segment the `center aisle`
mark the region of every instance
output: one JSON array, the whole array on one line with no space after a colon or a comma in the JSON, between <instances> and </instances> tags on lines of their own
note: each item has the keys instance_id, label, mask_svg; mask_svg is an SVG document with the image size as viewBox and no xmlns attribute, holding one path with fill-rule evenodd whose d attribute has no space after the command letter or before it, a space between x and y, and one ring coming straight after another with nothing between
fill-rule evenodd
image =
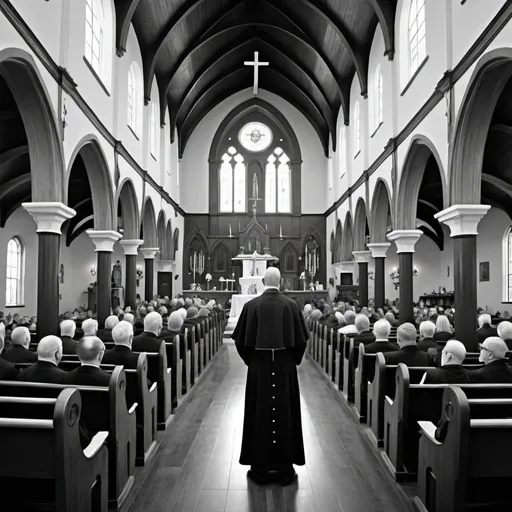
<instances>
[{"instance_id":1,"label":"center aisle","mask_svg":"<svg viewBox=\"0 0 512 512\"><path fill-rule=\"evenodd\" d=\"M238 465L243 420L246 367L240 359L233 344L223 346L192 391L190 397L168 428L142 484L138 488L141 492L128 510L134 512L278 512L282 511L313 512L409 512L413 508L402 499L397 486L381 468L363 437L362 430L337 399L334 391L311 360L305 357L299 371L306 466L295 468L298 474L298 482L284 488L276 484L260 487L247 480L246 474L249 467Z\"/></svg>"}]
</instances>

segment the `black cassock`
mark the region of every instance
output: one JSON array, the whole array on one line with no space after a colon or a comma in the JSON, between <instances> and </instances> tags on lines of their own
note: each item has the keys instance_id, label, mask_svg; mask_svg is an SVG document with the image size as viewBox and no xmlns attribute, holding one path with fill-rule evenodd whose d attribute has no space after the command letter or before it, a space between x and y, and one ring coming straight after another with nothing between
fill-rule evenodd
<instances>
[{"instance_id":1,"label":"black cassock","mask_svg":"<svg viewBox=\"0 0 512 512\"><path fill-rule=\"evenodd\" d=\"M276 289L272 288L245 304L232 337L235 341L237 351L248 367L246 389L243 434L240 464L249 465L265 470L280 469L284 466L305 464L297 367L300 363L305 351L308 334L304 318L295 302L285 296Z\"/></svg>"}]
</instances>

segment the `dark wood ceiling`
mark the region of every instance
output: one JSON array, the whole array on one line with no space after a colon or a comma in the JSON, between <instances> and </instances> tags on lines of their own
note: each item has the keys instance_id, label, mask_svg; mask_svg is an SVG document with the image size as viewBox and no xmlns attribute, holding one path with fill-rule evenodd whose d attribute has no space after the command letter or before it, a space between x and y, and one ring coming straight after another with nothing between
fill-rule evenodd
<instances>
[{"instance_id":1,"label":"dark wood ceiling","mask_svg":"<svg viewBox=\"0 0 512 512\"><path fill-rule=\"evenodd\" d=\"M130 23L134 26L140 46L143 60L145 101L149 101L152 83L156 78L159 88L162 121L169 109L172 138L177 131L181 156L193 130L204 116L221 101L233 93L252 86L252 69L244 68L243 61L252 60L254 51L260 51L260 59L270 62L270 66L260 70L260 87L280 95L302 112L317 131L327 155L330 136L336 148L336 120L341 107L347 124L350 88L354 75L358 78L360 94L366 96L370 47L378 23L383 31L385 43L385 54L392 58L394 53L394 26L397 0L116 0L117 30L117 54L123 55Z\"/></svg>"}]
</instances>

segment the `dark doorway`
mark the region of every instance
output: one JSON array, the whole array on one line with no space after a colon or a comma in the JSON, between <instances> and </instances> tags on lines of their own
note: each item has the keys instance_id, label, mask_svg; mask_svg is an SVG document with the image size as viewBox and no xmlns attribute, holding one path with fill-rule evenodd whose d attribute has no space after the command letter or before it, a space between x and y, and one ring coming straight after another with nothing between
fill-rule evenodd
<instances>
[{"instance_id":1,"label":"dark doorway","mask_svg":"<svg viewBox=\"0 0 512 512\"><path fill-rule=\"evenodd\" d=\"M168 296L171 300L173 296L172 291L172 282L173 276L172 272L158 271L157 274L157 292L160 297Z\"/></svg>"}]
</instances>

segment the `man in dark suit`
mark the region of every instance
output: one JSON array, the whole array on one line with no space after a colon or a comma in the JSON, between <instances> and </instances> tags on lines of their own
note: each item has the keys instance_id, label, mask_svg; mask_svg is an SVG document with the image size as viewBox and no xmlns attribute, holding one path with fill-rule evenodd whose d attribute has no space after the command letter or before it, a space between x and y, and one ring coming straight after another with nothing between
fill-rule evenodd
<instances>
[{"instance_id":1,"label":"man in dark suit","mask_svg":"<svg viewBox=\"0 0 512 512\"><path fill-rule=\"evenodd\" d=\"M441 367L424 374L422 383L429 384L447 384L472 383L471 376L472 372L463 367L462 364L466 356L466 351L465 347L460 341L454 340L449 340L446 344L441 353Z\"/></svg>"},{"instance_id":2,"label":"man in dark suit","mask_svg":"<svg viewBox=\"0 0 512 512\"><path fill-rule=\"evenodd\" d=\"M0 380L16 380L18 373L18 371L12 363L7 361L0 357ZM2 353L4 346L4 341L2 337L0 337L0 354Z\"/></svg>"},{"instance_id":3,"label":"man in dark suit","mask_svg":"<svg viewBox=\"0 0 512 512\"><path fill-rule=\"evenodd\" d=\"M31 338L28 328L24 327L17 327L12 331L11 338L11 342L12 346L10 350L6 351L3 356L4 359L12 363L35 363L38 359L36 353L29 350Z\"/></svg>"},{"instance_id":4,"label":"man in dark suit","mask_svg":"<svg viewBox=\"0 0 512 512\"><path fill-rule=\"evenodd\" d=\"M159 337L162 331L163 324L161 315L156 312L151 312L146 315L144 322L144 332L133 339L132 350L136 352L158 352L160 348L162 340Z\"/></svg>"},{"instance_id":5,"label":"man in dark suit","mask_svg":"<svg viewBox=\"0 0 512 512\"><path fill-rule=\"evenodd\" d=\"M20 372L18 379L20 381L47 383L61 384L67 372L57 367L62 357L63 348L61 339L56 336L49 335L41 339L38 345L37 350L38 362Z\"/></svg>"},{"instance_id":6,"label":"man in dark suit","mask_svg":"<svg viewBox=\"0 0 512 512\"><path fill-rule=\"evenodd\" d=\"M354 338L354 342L355 346L359 346L360 342L366 345L375 342L376 337L370 330L370 325L369 318L364 314L358 314L356 317L354 322L358 332L358 335Z\"/></svg>"},{"instance_id":7,"label":"man in dark suit","mask_svg":"<svg viewBox=\"0 0 512 512\"><path fill-rule=\"evenodd\" d=\"M491 325L491 315L484 313L479 316L478 319L479 329L475 332L477 332L478 342L480 344L484 343L485 340L490 337L498 337L497 329Z\"/></svg>"},{"instance_id":8,"label":"man in dark suit","mask_svg":"<svg viewBox=\"0 0 512 512\"><path fill-rule=\"evenodd\" d=\"M102 360L103 364L123 365L127 369L137 369L138 354L134 354L131 349L133 337L133 326L128 322L123 320L116 325L111 331L113 340L115 342L115 346L113 349L106 351Z\"/></svg>"},{"instance_id":9,"label":"man in dark suit","mask_svg":"<svg viewBox=\"0 0 512 512\"><path fill-rule=\"evenodd\" d=\"M403 323L397 330L398 343L400 350L393 352L384 353L386 364L391 365L396 365L399 363L403 363L409 366L433 366L433 360L429 355L418 348L416 340L417 334L415 326L410 323Z\"/></svg>"},{"instance_id":10,"label":"man in dark suit","mask_svg":"<svg viewBox=\"0 0 512 512\"><path fill-rule=\"evenodd\" d=\"M198 316L199 311L198 311L197 307L193 306L190 306L187 310L186 317L183 324L182 329L182 330L187 327L189 328L198 324L199 323Z\"/></svg>"},{"instance_id":11,"label":"man in dark suit","mask_svg":"<svg viewBox=\"0 0 512 512\"><path fill-rule=\"evenodd\" d=\"M174 340L175 336L180 334L184 320L182 314L178 311L173 311L170 315L168 319L168 325L166 330L162 330L160 337L161 340L165 340L166 342L170 342ZM205 307L204 310L208 311Z\"/></svg>"},{"instance_id":12,"label":"man in dark suit","mask_svg":"<svg viewBox=\"0 0 512 512\"><path fill-rule=\"evenodd\" d=\"M78 342L77 353L81 362L81 366L67 373L64 377L64 384L88 385L97 386L108 386L110 381L110 375L99 368L105 351L105 347L102 341L95 336L86 336Z\"/></svg>"},{"instance_id":13,"label":"man in dark suit","mask_svg":"<svg viewBox=\"0 0 512 512\"><path fill-rule=\"evenodd\" d=\"M388 321L383 319L379 319L374 325L373 331L375 338L376 338L374 342L367 345L365 345L365 354L375 354L379 352L384 352L382 353L397 351L399 350L398 345L389 341L389 335L391 327Z\"/></svg>"},{"instance_id":14,"label":"man in dark suit","mask_svg":"<svg viewBox=\"0 0 512 512\"><path fill-rule=\"evenodd\" d=\"M427 352L432 348L439 352L440 352L442 348L433 338L435 332L436 326L433 322L429 321L422 321L419 327L419 330L421 339L418 343L418 346L422 351Z\"/></svg>"},{"instance_id":15,"label":"man in dark suit","mask_svg":"<svg viewBox=\"0 0 512 512\"><path fill-rule=\"evenodd\" d=\"M480 352L479 361L484 363L486 367L473 371L471 376L474 383L512 383L512 367L508 365L508 361L506 359L508 348L505 342L500 337L488 337L480 346Z\"/></svg>"},{"instance_id":16,"label":"man in dark suit","mask_svg":"<svg viewBox=\"0 0 512 512\"><path fill-rule=\"evenodd\" d=\"M76 353L78 342L74 338L76 331L76 323L72 320L63 320L60 325L60 329L62 345L63 354L69 354L76 355Z\"/></svg>"},{"instance_id":17,"label":"man in dark suit","mask_svg":"<svg viewBox=\"0 0 512 512\"><path fill-rule=\"evenodd\" d=\"M115 315L111 315L106 318L105 323L105 328L98 331L98 336L104 343L109 342L113 342L112 333L113 328L119 323L119 318Z\"/></svg>"},{"instance_id":18,"label":"man in dark suit","mask_svg":"<svg viewBox=\"0 0 512 512\"><path fill-rule=\"evenodd\" d=\"M138 315L135 319L134 326L134 335L137 336L143 332L144 330L144 320L147 313L147 311L145 307L144 306L140 306L138 310Z\"/></svg>"},{"instance_id":19,"label":"man in dark suit","mask_svg":"<svg viewBox=\"0 0 512 512\"><path fill-rule=\"evenodd\" d=\"M512 323L509 321L501 321L498 325L497 330L498 336L505 341L510 352L512 349Z\"/></svg>"}]
</instances>

